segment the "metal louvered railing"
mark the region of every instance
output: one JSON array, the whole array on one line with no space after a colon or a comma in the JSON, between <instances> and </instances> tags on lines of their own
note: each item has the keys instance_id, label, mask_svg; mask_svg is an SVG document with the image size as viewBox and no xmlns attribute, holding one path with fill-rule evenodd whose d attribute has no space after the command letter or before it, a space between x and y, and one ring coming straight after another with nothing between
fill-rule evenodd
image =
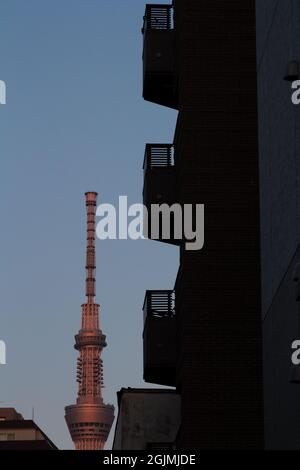
<instances>
[{"instance_id":1,"label":"metal louvered railing","mask_svg":"<svg viewBox=\"0 0 300 470\"><path fill-rule=\"evenodd\" d=\"M171 318L175 317L175 292L172 290L157 290L153 291L147 290L146 292L143 310L144 314L144 323L147 317L162 318Z\"/></svg>"},{"instance_id":2,"label":"metal louvered railing","mask_svg":"<svg viewBox=\"0 0 300 470\"><path fill-rule=\"evenodd\" d=\"M174 28L173 21L173 16L172 12L173 8L172 5L166 4L146 4L146 10L144 18L144 24L142 32L149 30L170 30Z\"/></svg>"},{"instance_id":3,"label":"metal louvered railing","mask_svg":"<svg viewBox=\"0 0 300 470\"><path fill-rule=\"evenodd\" d=\"M174 148L172 144L146 144L144 162L144 171L150 170L153 168L159 168L174 167Z\"/></svg>"}]
</instances>

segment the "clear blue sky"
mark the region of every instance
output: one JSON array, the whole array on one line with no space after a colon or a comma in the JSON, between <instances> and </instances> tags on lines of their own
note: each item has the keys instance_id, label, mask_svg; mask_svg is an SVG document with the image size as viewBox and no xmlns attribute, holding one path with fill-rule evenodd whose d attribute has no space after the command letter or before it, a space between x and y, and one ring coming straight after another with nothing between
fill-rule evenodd
<instances>
[{"instance_id":1,"label":"clear blue sky","mask_svg":"<svg viewBox=\"0 0 300 470\"><path fill-rule=\"evenodd\" d=\"M81 305L84 301L85 221L84 192L88 190L97 191L102 202L116 202L119 195L128 195L130 203L141 202L143 153L145 142L173 142L176 112L142 101L142 41L141 30L144 7L144 0L0 0L0 79L7 82L7 106L0 106L0 208L1 220L0 243L1 258L0 281L0 339L7 343L7 365L0 368L0 406L13 406L29 419L34 405L36 421L60 448L71 448L71 443L64 420L64 406L74 403L76 394L75 369L77 354L73 348L74 336L80 325ZM97 241L97 299L101 305L102 326L109 342L104 354L105 400L116 405L116 391L123 386L142 387L142 305L145 289L173 288L178 266L178 250L172 246L150 241Z\"/></svg>"}]
</instances>

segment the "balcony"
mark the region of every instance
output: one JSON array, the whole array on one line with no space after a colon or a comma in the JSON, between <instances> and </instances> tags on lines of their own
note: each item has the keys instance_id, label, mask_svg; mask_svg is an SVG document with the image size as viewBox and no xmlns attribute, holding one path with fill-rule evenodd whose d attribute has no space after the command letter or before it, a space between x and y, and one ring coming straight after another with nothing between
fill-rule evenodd
<instances>
[{"instance_id":1,"label":"balcony","mask_svg":"<svg viewBox=\"0 0 300 470\"><path fill-rule=\"evenodd\" d=\"M149 209L151 204L161 204L165 203L170 205L175 203L175 177L174 150L172 144L146 144L143 169L144 171L144 178L143 201L145 206Z\"/></svg>"},{"instance_id":2,"label":"balcony","mask_svg":"<svg viewBox=\"0 0 300 470\"><path fill-rule=\"evenodd\" d=\"M147 291L146 294L143 308L144 316L144 330L143 335L144 357L144 379L146 382L168 386L175 386L176 382L176 361L177 339L177 322L175 312L175 296L174 291Z\"/></svg>"},{"instance_id":3,"label":"balcony","mask_svg":"<svg viewBox=\"0 0 300 470\"><path fill-rule=\"evenodd\" d=\"M145 150L144 167L144 174L143 203L148 212L145 216L145 236L147 238L153 239L176 245L180 245L181 237L176 238L175 234L174 219L174 214L170 212L169 222L170 226L166 232L166 236L163 236L162 229L164 228L162 222L162 215L157 215L157 219L153 216L152 205L158 206L165 204L172 206L176 201L176 194L175 189L176 177L174 161L174 150L172 144L147 144ZM169 223L165 218L163 223ZM154 225L156 225L157 230L154 230Z\"/></svg>"},{"instance_id":4,"label":"balcony","mask_svg":"<svg viewBox=\"0 0 300 470\"><path fill-rule=\"evenodd\" d=\"M143 56L143 96L145 100L171 108L178 109L175 72L175 35L173 21L173 8L171 5L157 4L146 5L146 10L144 18L144 25L142 31L144 39Z\"/></svg>"}]
</instances>

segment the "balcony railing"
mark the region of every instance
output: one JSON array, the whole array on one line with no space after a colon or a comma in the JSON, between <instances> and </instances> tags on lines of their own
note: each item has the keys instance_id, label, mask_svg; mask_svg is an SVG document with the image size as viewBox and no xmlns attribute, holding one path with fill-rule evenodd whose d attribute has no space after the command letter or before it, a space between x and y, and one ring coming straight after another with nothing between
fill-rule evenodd
<instances>
[{"instance_id":1,"label":"balcony railing","mask_svg":"<svg viewBox=\"0 0 300 470\"><path fill-rule=\"evenodd\" d=\"M178 109L178 99L175 61L175 32L173 18L173 9L172 5L155 5L151 4L146 6L146 9L142 31L144 37L143 58L143 66L144 70L143 81L143 96L145 100L175 109Z\"/></svg>"},{"instance_id":2,"label":"balcony railing","mask_svg":"<svg viewBox=\"0 0 300 470\"><path fill-rule=\"evenodd\" d=\"M152 210L155 205L157 207L165 204L171 207L176 203L176 171L174 159L174 148L172 144L147 144L145 150L144 163L143 167L144 171L143 202L146 209L145 217L148 222L145 229L144 236L151 239L153 233L158 233L155 229L158 223L159 236L152 238L170 244L180 245L180 241L175 236L175 226L173 216L170 211L170 236L167 238L162 237L162 219L158 220L156 216L152 217Z\"/></svg>"},{"instance_id":3,"label":"balcony railing","mask_svg":"<svg viewBox=\"0 0 300 470\"><path fill-rule=\"evenodd\" d=\"M144 161L144 165L143 167L145 172L154 168L169 168L174 166L174 150L173 145L169 144L146 144Z\"/></svg>"},{"instance_id":4,"label":"balcony railing","mask_svg":"<svg viewBox=\"0 0 300 470\"><path fill-rule=\"evenodd\" d=\"M148 30L169 30L173 29L173 17L172 12L173 8L172 5L166 4L168 5L160 4L150 4L146 6L146 12L144 18L144 25L142 31L144 33Z\"/></svg>"},{"instance_id":5,"label":"balcony railing","mask_svg":"<svg viewBox=\"0 0 300 470\"><path fill-rule=\"evenodd\" d=\"M171 318L175 317L175 292L172 290L158 290L154 291L147 291L146 294L144 304L144 323L148 317L161 318Z\"/></svg>"},{"instance_id":6,"label":"balcony railing","mask_svg":"<svg viewBox=\"0 0 300 470\"><path fill-rule=\"evenodd\" d=\"M143 347L144 351L144 378L146 382L169 386L175 386L176 380L177 340L177 324L175 310L175 294L173 290L159 290L157 291L147 291L146 294L143 308L144 318Z\"/></svg>"}]
</instances>

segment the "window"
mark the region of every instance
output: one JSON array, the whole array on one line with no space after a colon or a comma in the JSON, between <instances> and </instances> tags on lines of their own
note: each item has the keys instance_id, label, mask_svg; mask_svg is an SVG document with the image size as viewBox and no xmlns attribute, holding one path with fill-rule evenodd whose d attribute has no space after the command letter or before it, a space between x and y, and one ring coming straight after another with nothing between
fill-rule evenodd
<instances>
[{"instance_id":1,"label":"window","mask_svg":"<svg viewBox=\"0 0 300 470\"><path fill-rule=\"evenodd\" d=\"M13 433L0 433L0 441L8 441L15 440L15 434Z\"/></svg>"}]
</instances>

